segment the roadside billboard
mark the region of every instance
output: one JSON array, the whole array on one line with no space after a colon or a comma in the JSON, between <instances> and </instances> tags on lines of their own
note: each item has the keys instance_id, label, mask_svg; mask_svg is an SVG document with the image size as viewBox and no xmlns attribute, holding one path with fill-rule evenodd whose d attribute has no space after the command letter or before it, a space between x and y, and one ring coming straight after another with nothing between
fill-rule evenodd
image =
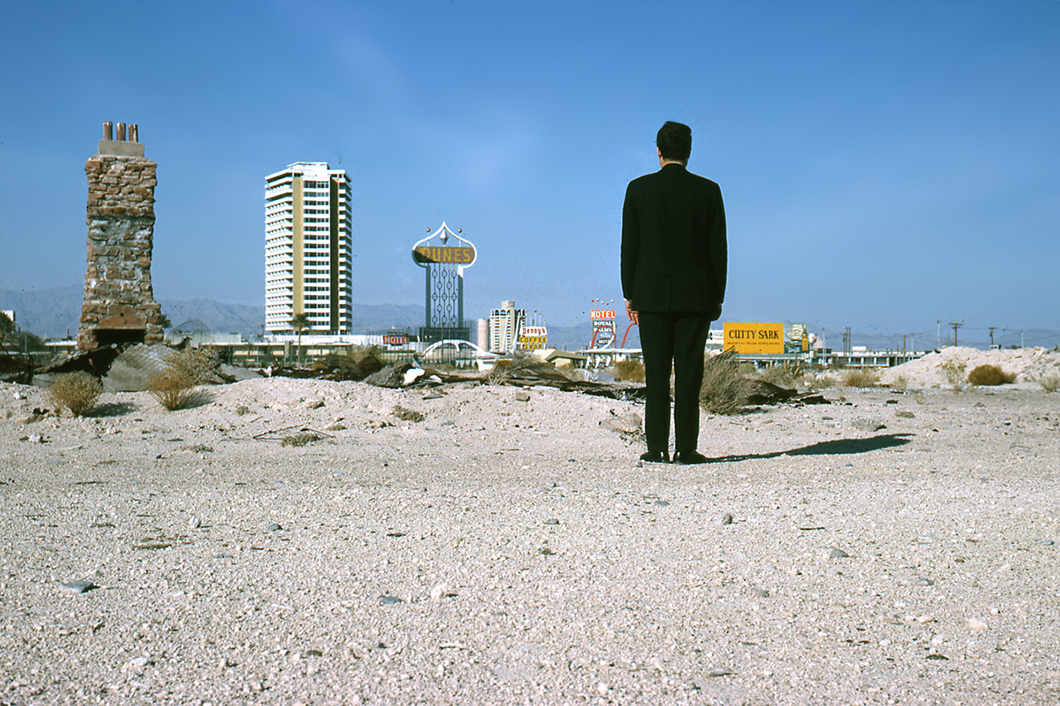
<instances>
[{"instance_id":1,"label":"roadside billboard","mask_svg":"<svg viewBox=\"0 0 1060 706\"><path fill-rule=\"evenodd\" d=\"M784 354L784 323L745 323L725 322L723 326L724 334L724 350L739 353Z\"/></svg>"}]
</instances>

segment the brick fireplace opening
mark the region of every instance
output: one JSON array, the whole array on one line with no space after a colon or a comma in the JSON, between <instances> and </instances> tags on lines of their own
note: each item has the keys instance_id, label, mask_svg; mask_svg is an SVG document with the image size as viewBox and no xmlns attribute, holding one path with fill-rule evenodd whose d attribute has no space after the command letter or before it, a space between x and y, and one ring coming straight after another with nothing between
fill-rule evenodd
<instances>
[{"instance_id":1,"label":"brick fireplace opening","mask_svg":"<svg viewBox=\"0 0 1060 706\"><path fill-rule=\"evenodd\" d=\"M151 276L154 216L153 204L157 164L144 157L144 145L138 141L138 125L118 123L116 138L112 123L104 122L104 139L98 143L98 153L86 162L85 170L88 181L88 195L86 211L87 239L87 264L83 303L79 326L77 348L86 351L113 344L144 343L161 343L163 339L161 308L154 300Z\"/></svg>"}]
</instances>

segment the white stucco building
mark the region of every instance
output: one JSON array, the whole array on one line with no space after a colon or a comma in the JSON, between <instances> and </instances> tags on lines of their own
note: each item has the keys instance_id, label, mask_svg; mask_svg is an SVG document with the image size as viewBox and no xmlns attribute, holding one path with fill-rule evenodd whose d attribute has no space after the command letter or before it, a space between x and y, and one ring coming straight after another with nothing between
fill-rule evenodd
<instances>
[{"instance_id":1,"label":"white stucco building","mask_svg":"<svg viewBox=\"0 0 1060 706\"><path fill-rule=\"evenodd\" d=\"M310 326L303 331L309 335L342 335L352 333L353 270L351 187L346 171L334 169L324 162L299 162L266 177L265 204L265 332L267 336L290 335L294 333L291 322L295 315L303 313L308 316Z\"/></svg>"},{"instance_id":2,"label":"white stucco building","mask_svg":"<svg viewBox=\"0 0 1060 706\"><path fill-rule=\"evenodd\" d=\"M489 352L506 354L514 352L518 346L519 336L526 317L526 311L517 309L513 301L503 301L500 309L493 309L488 320L489 340Z\"/></svg>"}]
</instances>

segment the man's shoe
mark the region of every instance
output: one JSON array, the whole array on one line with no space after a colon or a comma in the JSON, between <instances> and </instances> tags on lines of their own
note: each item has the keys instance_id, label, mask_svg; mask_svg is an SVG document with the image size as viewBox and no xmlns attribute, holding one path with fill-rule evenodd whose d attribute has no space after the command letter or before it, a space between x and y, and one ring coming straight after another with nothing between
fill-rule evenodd
<instances>
[{"instance_id":1,"label":"man's shoe","mask_svg":"<svg viewBox=\"0 0 1060 706\"><path fill-rule=\"evenodd\" d=\"M709 460L705 456L693 450L694 451L676 451L674 455L674 464L688 465L705 463Z\"/></svg>"},{"instance_id":2,"label":"man's shoe","mask_svg":"<svg viewBox=\"0 0 1060 706\"><path fill-rule=\"evenodd\" d=\"M667 451L648 451L640 456L640 460L643 462L652 463L670 463Z\"/></svg>"}]
</instances>

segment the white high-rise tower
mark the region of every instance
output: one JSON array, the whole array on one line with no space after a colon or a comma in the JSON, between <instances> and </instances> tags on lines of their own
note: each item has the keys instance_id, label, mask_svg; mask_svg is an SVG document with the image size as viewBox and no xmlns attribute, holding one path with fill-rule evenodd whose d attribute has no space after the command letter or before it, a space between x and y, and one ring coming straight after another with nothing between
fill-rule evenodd
<instances>
[{"instance_id":1,"label":"white high-rise tower","mask_svg":"<svg viewBox=\"0 0 1060 706\"><path fill-rule=\"evenodd\" d=\"M292 320L296 314L305 314L309 319L304 334L331 335L352 333L352 218L350 181L344 170L333 170L324 162L292 163L286 169L266 177L265 208L265 248L266 334L294 334Z\"/></svg>"}]
</instances>

